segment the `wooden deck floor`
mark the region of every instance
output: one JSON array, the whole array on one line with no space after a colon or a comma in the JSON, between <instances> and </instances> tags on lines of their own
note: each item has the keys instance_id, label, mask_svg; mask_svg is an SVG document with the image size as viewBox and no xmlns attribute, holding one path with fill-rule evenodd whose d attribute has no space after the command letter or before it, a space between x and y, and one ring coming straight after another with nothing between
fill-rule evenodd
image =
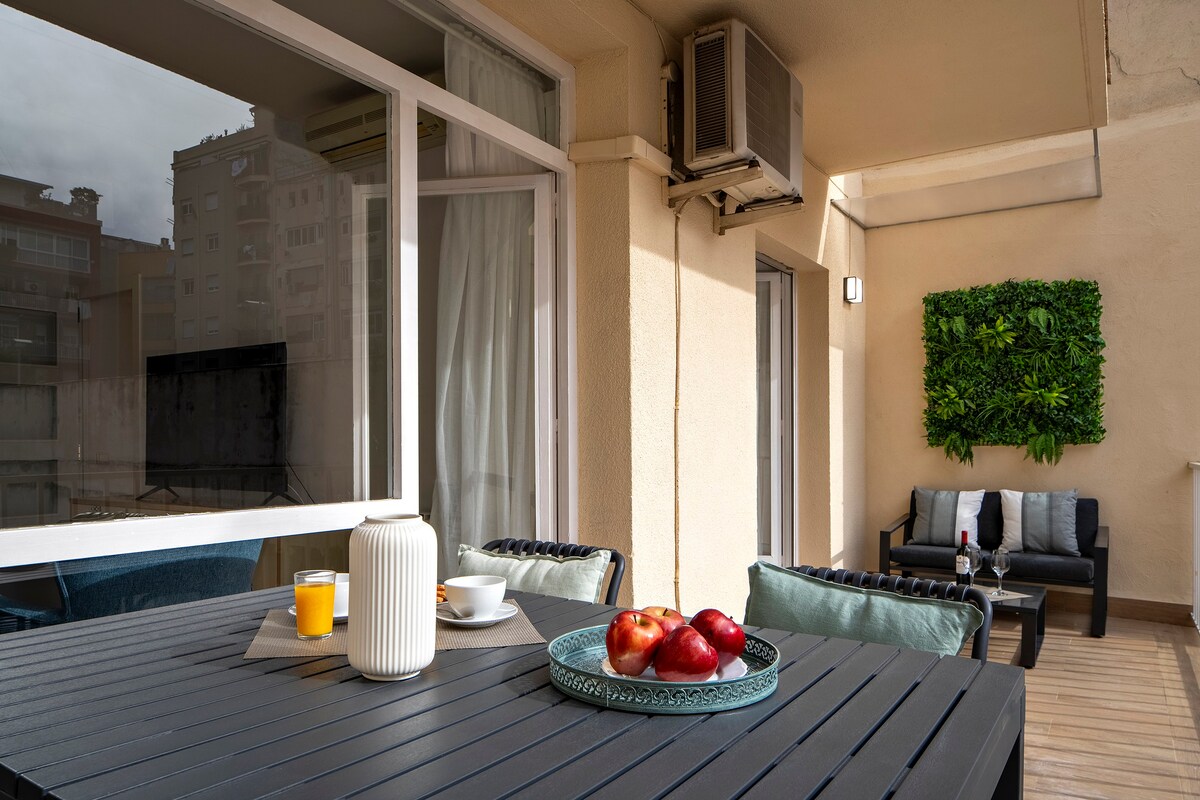
<instances>
[{"instance_id":1,"label":"wooden deck floor","mask_svg":"<svg viewBox=\"0 0 1200 800\"><path fill-rule=\"evenodd\" d=\"M1200 634L1194 629L1109 617L1107 637L1096 640L1087 635L1088 619L1082 615L1059 613L1048 617L1047 633L1036 668L1027 670L1027 709L1025 759L1025 797L1031 800L1055 798L1111 798L1115 800L1200 798ZM990 660L1013 662L1020 638L1018 622L1002 617L995 622L990 647Z\"/></svg>"}]
</instances>

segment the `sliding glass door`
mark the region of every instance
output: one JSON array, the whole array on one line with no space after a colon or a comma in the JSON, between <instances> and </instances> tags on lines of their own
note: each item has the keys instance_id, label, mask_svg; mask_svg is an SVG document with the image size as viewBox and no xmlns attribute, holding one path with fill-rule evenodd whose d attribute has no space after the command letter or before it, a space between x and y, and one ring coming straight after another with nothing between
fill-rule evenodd
<instances>
[{"instance_id":1,"label":"sliding glass door","mask_svg":"<svg viewBox=\"0 0 1200 800\"><path fill-rule=\"evenodd\" d=\"M794 405L793 395L794 331L792 317L792 276L760 259L756 283L756 308L758 503L757 508L759 555L761 559L785 565L793 561L795 552Z\"/></svg>"},{"instance_id":2,"label":"sliding glass door","mask_svg":"<svg viewBox=\"0 0 1200 800\"><path fill-rule=\"evenodd\" d=\"M440 574L453 574L459 543L479 546L493 538L553 538L555 506L553 471L556 410L554 402L555 290L550 231L552 216L550 175L466 178L421 182L419 189L420 402L421 506L440 536Z\"/></svg>"}]
</instances>

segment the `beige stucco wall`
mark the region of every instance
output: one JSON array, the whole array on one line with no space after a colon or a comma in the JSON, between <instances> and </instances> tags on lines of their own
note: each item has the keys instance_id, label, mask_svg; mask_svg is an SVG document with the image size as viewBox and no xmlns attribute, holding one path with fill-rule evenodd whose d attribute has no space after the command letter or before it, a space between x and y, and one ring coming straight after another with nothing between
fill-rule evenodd
<instances>
[{"instance_id":1,"label":"beige stucco wall","mask_svg":"<svg viewBox=\"0 0 1200 800\"><path fill-rule=\"evenodd\" d=\"M1190 104L1116 121L1100 131L1103 198L872 230L866 236L872 276L868 287L867 372L871 386L866 411L868 441L868 517L874 530L904 511L913 484L952 488L1079 489L1082 495L1100 498L1101 523L1110 526L1112 538L1110 588L1113 596L1191 604L1191 484L1186 462L1200 455L1200 340L1195 333L1200 316L1200 229L1194 224L1200 203L1200 104ZM1104 443L1069 448L1058 466L1037 466L1013 448L977 447L974 469L950 462L924 443L921 420L923 355L921 340L922 296L931 292L1011 279L1083 279L1098 280L1103 299L1102 331L1106 341Z\"/></svg>"},{"instance_id":2,"label":"beige stucco wall","mask_svg":"<svg viewBox=\"0 0 1200 800\"><path fill-rule=\"evenodd\" d=\"M746 569L756 558L755 259L759 250L797 271L797 305L801 310L800 397L798 488L803 532L799 559L821 564L842 558L843 544L861 524L865 479L863 434L865 314L841 302L841 276L848 274L847 239L855 236L855 274L864 275L862 235L828 210L829 178L809 165L804 176L805 212L719 236L712 231L712 209L703 199L690 202L680 215L680 397L679 456L680 608L688 614L713 605L741 618L748 587ZM579 541L618 547L631 562L621 602L638 606L675 602L675 533L674 420L676 347L674 213L661 201L661 180L631 163L580 164L576 170L579 505ZM626 3L601 0L586 7L521 0L488 5L572 62L576 68L576 141L636 134L658 144L659 72L665 49L651 23ZM667 39L665 50L677 59L680 43Z\"/></svg>"}]
</instances>

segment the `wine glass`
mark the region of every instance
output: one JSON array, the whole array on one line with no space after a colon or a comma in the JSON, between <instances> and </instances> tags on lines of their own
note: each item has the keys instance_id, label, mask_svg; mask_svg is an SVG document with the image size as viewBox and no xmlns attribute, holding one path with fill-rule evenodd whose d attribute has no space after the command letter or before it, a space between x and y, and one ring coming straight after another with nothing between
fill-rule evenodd
<instances>
[{"instance_id":1,"label":"wine glass","mask_svg":"<svg viewBox=\"0 0 1200 800\"><path fill-rule=\"evenodd\" d=\"M1010 569L1010 559L1008 551L1004 548L1000 546L993 554L991 567L998 579L998 586L997 590L991 593L993 597L1004 597L1006 594L1002 587L1003 575Z\"/></svg>"},{"instance_id":2,"label":"wine glass","mask_svg":"<svg viewBox=\"0 0 1200 800\"><path fill-rule=\"evenodd\" d=\"M982 565L982 555L979 547L975 546L968 547L968 569L970 585L974 585L974 579L975 575Z\"/></svg>"}]
</instances>

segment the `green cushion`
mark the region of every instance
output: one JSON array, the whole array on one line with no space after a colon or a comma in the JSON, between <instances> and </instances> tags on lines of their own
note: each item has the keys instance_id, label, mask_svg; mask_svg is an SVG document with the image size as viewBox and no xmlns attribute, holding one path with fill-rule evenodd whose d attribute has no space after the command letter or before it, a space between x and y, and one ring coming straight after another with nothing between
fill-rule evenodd
<instances>
[{"instance_id":1,"label":"green cushion","mask_svg":"<svg viewBox=\"0 0 1200 800\"><path fill-rule=\"evenodd\" d=\"M506 578L508 589L536 593L592 602L598 602L607 567L611 558L611 550L598 550L587 556L557 557L546 555L522 555L490 552L460 543L458 575L492 575Z\"/></svg>"},{"instance_id":2,"label":"green cushion","mask_svg":"<svg viewBox=\"0 0 1200 800\"><path fill-rule=\"evenodd\" d=\"M970 637L983 624L983 613L968 602L903 596L895 593L847 586L804 575L764 562L758 562L749 567L750 589L744 624L812 634L894 645L948 655L957 655Z\"/></svg>"}]
</instances>

